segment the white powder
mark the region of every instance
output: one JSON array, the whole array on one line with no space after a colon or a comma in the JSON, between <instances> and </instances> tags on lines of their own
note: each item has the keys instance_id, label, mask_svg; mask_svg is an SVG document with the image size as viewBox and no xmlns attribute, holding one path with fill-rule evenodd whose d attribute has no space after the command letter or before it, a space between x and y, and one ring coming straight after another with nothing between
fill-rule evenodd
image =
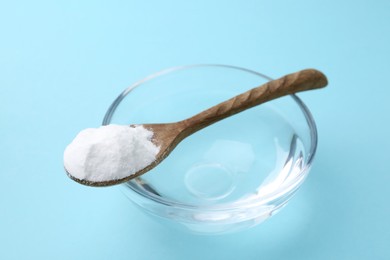
<instances>
[{"instance_id":1,"label":"white powder","mask_svg":"<svg viewBox=\"0 0 390 260\"><path fill-rule=\"evenodd\" d=\"M89 128L82 131L75 138L66 148L64 154L64 165L68 172L74 177L78 179L96 182L107 181L119 179L129 176L146 167L154 161L160 149L150 141L154 133L141 126L132 127L121 125L108 125L97 128Z\"/></svg>"}]
</instances>

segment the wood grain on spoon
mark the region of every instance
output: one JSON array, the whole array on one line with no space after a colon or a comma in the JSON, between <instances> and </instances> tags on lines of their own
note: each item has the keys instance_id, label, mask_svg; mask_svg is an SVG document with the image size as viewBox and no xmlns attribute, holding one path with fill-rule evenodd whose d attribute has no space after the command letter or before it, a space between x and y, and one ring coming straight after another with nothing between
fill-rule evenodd
<instances>
[{"instance_id":1,"label":"wood grain on spoon","mask_svg":"<svg viewBox=\"0 0 390 260\"><path fill-rule=\"evenodd\" d=\"M139 176L152 169L168 156L173 149L185 138L194 133L216 122L250 108L280 97L298 92L303 91L321 88L327 86L327 79L324 74L317 70L311 69L306 69L266 83L241 94L208 109L190 118L175 123L153 124L143 124L144 127L154 132L153 141L160 149L155 161L145 168L123 179L100 182L94 182L76 179L69 174L72 179L83 184L91 186L107 186L119 184L130 180Z\"/></svg>"}]
</instances>

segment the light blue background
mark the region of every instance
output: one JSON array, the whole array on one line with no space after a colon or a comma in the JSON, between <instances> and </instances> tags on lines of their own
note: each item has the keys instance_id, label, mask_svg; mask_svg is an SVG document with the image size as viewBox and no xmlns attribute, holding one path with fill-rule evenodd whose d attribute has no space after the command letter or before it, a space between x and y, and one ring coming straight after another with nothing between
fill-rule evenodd
<instances>
[{"instance_id":1,"label":"light blue background","mask_svg":"<svg viewBox=\"0 0 390 260\"><path fill-rule=\"evenodd\" d=\"M333 259L390 259L390 149L390 82L390 1L178 1L4 1L0 1L0 182L0 259ZM276 77L308 67L319 68L327 74L330 82L328 89L299 95L310 108L318 124L320 139L318 152L311 174L297 195L285 209L264 224L238 234L213 237L194 236L170 230L146 217L127 201L118 188L89 188L76 184L67 178L62 167L62 153L65 146L81 128L99 125L108 106L121 90L133 82L163 68L192 63L220 63L246 67Z\"/></svg>"}]
</instances>

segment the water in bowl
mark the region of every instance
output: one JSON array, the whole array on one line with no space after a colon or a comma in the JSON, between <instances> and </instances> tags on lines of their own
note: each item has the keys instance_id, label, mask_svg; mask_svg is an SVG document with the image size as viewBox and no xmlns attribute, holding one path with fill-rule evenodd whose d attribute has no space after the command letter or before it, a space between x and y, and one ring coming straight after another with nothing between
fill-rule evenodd
<instances>
[{"instance_id":1,"label":"water in bowl","mask_svg":"<svg viewBox=\"0 0 390 260\"><path fill-rule=\"evenodd\" d=\"M300 173L304 164L304 146L298 135L287 121L272 104L266 104L231 117L206 128L184 140L160 165L148 173L142 176L142 182L148 185L140 185L133 181L132 187L147 193L153 193L171 201L195 205L211 205L232 204L256 197L265 196L272 193L285 183Z\"/></svg>"}]
</instances>

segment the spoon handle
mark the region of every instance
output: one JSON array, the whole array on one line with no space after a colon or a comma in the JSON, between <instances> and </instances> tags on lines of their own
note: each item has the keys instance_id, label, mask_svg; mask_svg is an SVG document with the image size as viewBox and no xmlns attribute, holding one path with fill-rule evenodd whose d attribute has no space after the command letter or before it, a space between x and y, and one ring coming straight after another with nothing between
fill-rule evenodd
<instances>
[{"instance_id":1,"label":"spoon handle","mask_svg":"<svg viewBox=\"0 0 390 260\"><path fill-rule=\"evenodd\" d=\"M236 96L228 100L210 108L194 116L181 122L185 125L185 132L189 135L218 121L238 113L255 106L280 97L302 91L325 87L327 84L327 78L322 72L312 69L306 69L295 73L289 74L281 78L267 82L267 83Z\"/></svg>"}]
</instances>

